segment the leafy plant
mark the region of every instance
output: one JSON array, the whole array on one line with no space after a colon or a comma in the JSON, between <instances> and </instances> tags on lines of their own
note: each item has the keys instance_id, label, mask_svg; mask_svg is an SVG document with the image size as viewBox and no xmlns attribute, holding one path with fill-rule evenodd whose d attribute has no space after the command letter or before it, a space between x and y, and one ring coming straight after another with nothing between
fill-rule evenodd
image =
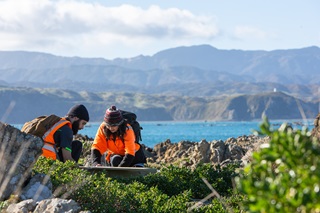
<instances>
[{"instance_id":1,"label":"leafy plant","mask_svg":"<svg viewBox=\"0 0 320 213\"><path fill-rule=\"evenodd\" d=\"M237 180L239 190L248 198L243 206L248 212L266 212L270 213L275 212L279 213L296 212L320 212L320 144L315 138L311 137L310 133L306 127L301 130L294 130L288 125L284 123L277 131L272 129L266 117L264 120L260 127L261 131L257 131L258 134L268 135L271 139L269 144L262 147L260 151L253 154L253 160L251 164L245 167L242 174Z\"/></svg>"},{"instance_id":2,"label":"leafy plant","mask_svg":"<svg viewBox=\"0 0 320 213\"><path fill-rule=\"evenodd\" d=\"M219 167L215 167L211 165L200 165L194 170L172 166L163 167L160 172L142 177L114 178L107 177L104 172L91 173L81 169L74 163L70 161L63 163L56 161L49 160L45 158L39 158L33 170L34 173L44 173L49 175L53 185L54 195L58 197L72 199L79 203L83 210L89 210L92 212L184 212L194 204L193 200L198 199L202 199L212 192L201 178L206 178L219 193L230 196L229 190L232 189L231 178L235 175L234 167L227 167L223 169ZM207 207L202 207L196 211L199 211L204 208L206 212L210 209L211 204ZM207 201L210 203L212 198Z\"/></svg>"}]
</instances>

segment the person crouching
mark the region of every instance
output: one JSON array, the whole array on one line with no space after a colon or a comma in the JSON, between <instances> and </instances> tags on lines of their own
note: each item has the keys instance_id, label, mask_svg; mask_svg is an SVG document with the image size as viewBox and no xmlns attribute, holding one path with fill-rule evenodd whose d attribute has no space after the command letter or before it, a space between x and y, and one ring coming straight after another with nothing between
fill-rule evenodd
<instances>
[{"instance_id":1,"label":"person crouching","mask_svg":"<svg viewBox=\"0 0 320 213\"><path fill-rule=\"evenodd\" d=\"M143 166L143 164L147 162L142 148L140 144L135 143L135 137L134 132L132 128L126 121L123 117L120 110L117 109L116 106L112 106L107 109L104 117L104 121L100 125L98 129L93 143L91 149L91 156L92 162L94 166L102 166L101 162L101 158L105 152L107 154L106 159L110 166L115 167L124 167Z\"/></svg>"}]
</instances>

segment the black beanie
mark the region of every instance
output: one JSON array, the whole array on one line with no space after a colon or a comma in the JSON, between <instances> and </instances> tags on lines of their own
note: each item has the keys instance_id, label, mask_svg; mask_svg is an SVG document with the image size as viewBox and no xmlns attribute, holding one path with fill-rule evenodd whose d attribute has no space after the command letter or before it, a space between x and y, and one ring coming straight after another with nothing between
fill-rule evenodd
<instances>
[{"instance_id":1,"label":"black beanie","mask_svg":"<svg viewBox=\"0 0 320 213\"><path fill-rule=\"evenodd\" d=\"M107 109L104 117L104 120L108 125L115 126L119 125L123 123L123 118L122 113L115 107L117 106L111 106L111 107Z\"/></svg>"},{"instance_id":2,"label":"black beanie","mask_svg":"<svg viewBox=\"0 0 320 213\"><path fill-rule=\"evenodd\" d=\"M69 116L75 116L82 120L84 120L88 122L89 122L89 114L85 106L81 104L82 105L76 105L71 108L70 109L67 114Z\"/></svg>"}]
</instances>

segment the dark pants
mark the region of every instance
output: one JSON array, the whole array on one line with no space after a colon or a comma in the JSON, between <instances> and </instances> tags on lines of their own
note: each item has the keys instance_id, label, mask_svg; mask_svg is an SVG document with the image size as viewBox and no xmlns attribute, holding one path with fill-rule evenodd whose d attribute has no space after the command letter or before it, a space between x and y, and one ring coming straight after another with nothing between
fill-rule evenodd
<instances>
[{"instance_id":1,"label":"dark pants","mask_svg":"<svg viewBox=\"0 0 320 213\"><path fill-rule=\"evenodd\" d=\"M146 163L146 158L143 152L143 150L141 146L140 148L135 154L135 156L130 166L131 167L139 165L139 166L143 166L144 163ZM116 167L120 164L124 157L125 156L117 155L112 155L110 159L110 162L111 166Z\"/></svg>"}]
</instances>

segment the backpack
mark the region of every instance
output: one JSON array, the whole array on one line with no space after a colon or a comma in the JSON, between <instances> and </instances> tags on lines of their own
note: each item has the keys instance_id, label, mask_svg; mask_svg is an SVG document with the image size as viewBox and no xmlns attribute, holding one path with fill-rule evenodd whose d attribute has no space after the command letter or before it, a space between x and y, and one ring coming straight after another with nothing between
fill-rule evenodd
<instances>
[{"instance_id":1,"label":"backpack","mask_svg":"<svg viewBox=\"0 0 320 213\"><path fill-rule=\"evenodd\" d=\"M41 138L54 124L61 120L61 117L57 116L52 114L53 115L45 116L47 115L41 116L40 116L32 120L25 123L21 129L22 133L23 132L37 136Z\"/></svg>"},{"instance_id":2,"label":"backpack","mask_svg":"<svg viewBox=\"0 0 320 213\"><path fill-rule=\"evenodd\" d=\"M136 120L137 118L136 114L132 112L121 110L119 111L121 112L123 117L127 122L132 127L135 134L136 139L135 142L139 144L139 141L142 141L141 130L143 129L140 125L138 121Z\"/></svg>"}]
</instances>

